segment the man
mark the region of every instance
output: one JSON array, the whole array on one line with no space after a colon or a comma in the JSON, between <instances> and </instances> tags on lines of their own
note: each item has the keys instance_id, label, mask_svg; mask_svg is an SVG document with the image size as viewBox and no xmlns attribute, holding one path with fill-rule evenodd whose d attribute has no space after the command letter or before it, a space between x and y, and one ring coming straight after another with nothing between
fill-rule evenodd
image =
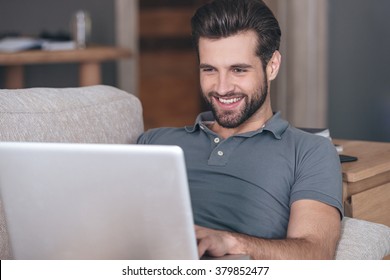
<instances>
[{"instance_id":1,"label":"man","mask_svg":"<svg viewBox=\"0 0 390 280\"><path fill-rule=\"evenodd\" d=\"M147 144L179 145L184 151L186 160L199 254L217 257L229 254L245 254L254 259L333 259L340 232L340 219L342 215L340 163L336 151L328 139L303 132L291 126L272 111L269 93L271 81L276 78L281 62L281 55L278 51L281 33L278 23L267 6L260 0L216 0L198 9L192 19L192 32L199 59L200 83L204 99L211 106L211 111L199 115L194 126L182 128L161 128L148 131L140 137L138 143Z\"/></svg>"}]
</instances>

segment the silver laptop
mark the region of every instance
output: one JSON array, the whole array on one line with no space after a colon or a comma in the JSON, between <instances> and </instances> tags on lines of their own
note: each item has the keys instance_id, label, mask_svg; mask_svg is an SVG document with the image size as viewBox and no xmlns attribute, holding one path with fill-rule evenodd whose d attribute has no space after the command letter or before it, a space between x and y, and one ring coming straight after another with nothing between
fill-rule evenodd
<instances>
[{"instance_id":1,"label":"silver laptop","mask_svg":"<svg viewBox=\"0 0 390 280\"><path fill-rule=\"evenodd\" d=\"M198 259L186 171L183 153L179 147L171 146L120 145L104 144L10 143L2 142L0 146L0 188L12 252L15 259Z\"/></svg>"}]
</instances>

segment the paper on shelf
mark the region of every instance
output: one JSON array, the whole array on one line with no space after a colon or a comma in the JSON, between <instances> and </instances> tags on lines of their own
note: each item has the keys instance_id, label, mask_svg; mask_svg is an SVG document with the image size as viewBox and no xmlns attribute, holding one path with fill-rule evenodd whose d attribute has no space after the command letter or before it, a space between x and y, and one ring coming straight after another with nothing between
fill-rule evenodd
<instances>
[{"instance_id":1,"label":"paper on shelf","mask_svg":"<svg viewBox=\"0 0 390 280\"><path fill-rule=\"evenodd\" d=\"M41 39L37 39L26 37L10 37L0 40L0 51L3 52L15 52L32 49L39 48L41 47L43 40Z\"/></svg>"},{"instance_id":2,"label":"paper on shelf","mask_svg":"<svg viewBox=\"0 0 390 280\"><path fill-rule=\"evenodd\" d=\"M76 45L74 41L47 41L42 44L42 49L45 50L53 51L58 50L71 50L76 48Z\"/></svg>"}]
</instances>

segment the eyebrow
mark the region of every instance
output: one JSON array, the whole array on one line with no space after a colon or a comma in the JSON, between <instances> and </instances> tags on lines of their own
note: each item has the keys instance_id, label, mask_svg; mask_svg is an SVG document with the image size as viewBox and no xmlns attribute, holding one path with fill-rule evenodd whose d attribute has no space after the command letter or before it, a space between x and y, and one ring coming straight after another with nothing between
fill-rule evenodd
<instances>
[{"instance_id":1,"label":"eyebrow","mask_svg":"<svg viewBox=\"0 0 390 280\"><path fill-rule=\"evenodd\" d=\"M201 69L210 68L216 68L208 64L203 64L203 63L199 65L200 70Z\"/></svg>"},{"instance_id":2,"label":"eyebrow","mask_svg":"<svg viewBox=\"0 0 390 280\"><path fill-rule=\"evenodd\" d=\"M237 64L231 65L231 68L243 68L247 69L249 68L253 68L253 66L249 64L241 63Z\"/></svg>"},{"instance_id":3,"label":"eyebrow","mask_svg":"<svg viewBox=\"0 0 390 280\"><path fill-rule=\"evenodd\" d=\"M232 68L243 68L247 69L249 68L253 68L253 66L249 64L241 63L237 63L239 64L234 64L229 67ZM201 69L210 68L215 68L214 66L207 64L203 63L199 65L200 70Z\"/></svg>"}]
</instances>

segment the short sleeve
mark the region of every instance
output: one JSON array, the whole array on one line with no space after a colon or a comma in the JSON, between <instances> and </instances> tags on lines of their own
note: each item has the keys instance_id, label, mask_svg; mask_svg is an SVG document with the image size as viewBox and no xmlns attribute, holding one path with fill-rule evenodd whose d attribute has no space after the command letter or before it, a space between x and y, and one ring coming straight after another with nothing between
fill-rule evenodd
<instances>
[{"instance_id":1,"label":"short sleeve","mask_svg":"<svg viewBox=\"0 0 390 280\"><path fill-rule=\"evenodd\" d=\"M342 197L342 177L341 164L336 150L331 141L320 136L313 135L311 140L315 139L315 141L307 141L301 144L297 149L295 181L291 189L290 205L297 200L306 199L310 199L322 202L332 206L339 210L341 217L343 216Z\"/></svg>"}]
</instances>

